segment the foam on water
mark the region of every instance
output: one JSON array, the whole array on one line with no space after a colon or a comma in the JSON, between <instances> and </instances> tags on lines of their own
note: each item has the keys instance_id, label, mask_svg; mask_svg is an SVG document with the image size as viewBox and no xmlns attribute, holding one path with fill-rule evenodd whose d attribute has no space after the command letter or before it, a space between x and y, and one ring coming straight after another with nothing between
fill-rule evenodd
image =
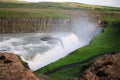
<instances>
[{"instance_id":1,"label":"foam on water","mask_svg":"<svg viewBox=\"0 0 120 80\"><path fill-rule=\"evenodd\" d=\"M77 36L72 33L70 33L66 35L66 32L65 35L63 33L61 37L60 35L55 36L57 35L53 35L54 37L58 38L62 41L62 45L61 42L57 41L56 41L56 43L54 39L54 43L51 44L54 44L52 48L47 50L42 54L40 53L42 52L38 52L34 57L29 60L27 60L23 57L21 58L25 61L29 63L27 64L31 67L29 68L34 71L38 69L39 68L43 67L48 64L50 64L50 63L55 61L69 54L69 52L73 51L74 50L79 47L79 41L77 37ZM71 40L71 43L68 41ZM50 43L47 44L50 45ZM59 39L55 39L57 40ZM73 39L75 40L72 40Z\"/></svg>"}]
</instances>

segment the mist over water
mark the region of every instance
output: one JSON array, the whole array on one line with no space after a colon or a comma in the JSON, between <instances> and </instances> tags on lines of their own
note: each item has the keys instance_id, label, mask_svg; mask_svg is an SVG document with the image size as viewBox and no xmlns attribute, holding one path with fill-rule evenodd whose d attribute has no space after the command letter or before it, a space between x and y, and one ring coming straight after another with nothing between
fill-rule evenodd
<instances>
[{"instance_id":1,"label":"mist over water","mask_svg":"<svg viewBox=\"0 0 120 80\"><path fill-rule=\"evenodd\" d=\"M54 26L51 30L47 30L43 33L29 33L11 34L0 34L0 52L12 52L19 55L22 59L23 61L27 62L29 66L32 71L38 70L38 69L43 67L53 62L54 62L59 59L66 56L71 52L77 49L86 45L91 41L93 37L100 33L102 29L99 27L98 26L96 20L92 19L87 16L82 16L84 17L75 17L72 22L72 24L71 26L63 27Z\"/></svg>"}]
</instances>

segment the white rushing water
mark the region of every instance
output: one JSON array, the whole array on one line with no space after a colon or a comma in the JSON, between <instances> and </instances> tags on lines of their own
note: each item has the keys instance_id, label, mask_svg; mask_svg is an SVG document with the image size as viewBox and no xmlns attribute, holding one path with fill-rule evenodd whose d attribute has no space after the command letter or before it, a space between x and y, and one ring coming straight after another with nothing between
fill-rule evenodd
<instances>
[{"instance_id":1,"label":"white rushing water","mask_svg":"<svg viewBox=\"0 0 120 80\"><path fill-rule=\"evenodd\" d=\"M92 23L87 20L87 24L85 23L83 19L82 19L81 23L75 21L75 24L79 24L74 26L71 30L64 32L66 31L60 31L49 33L29 33L11 34L0 34L0 52L12 52L19 55L22 59L24 61L28 63L28 65L32 71L34 71L47 65L61 58L66 56L67 55L71 52L79 48L88 44L92 39L95 36L102 31L100 27L96 27L95 24Z\"/></svg>"}]
</instances>

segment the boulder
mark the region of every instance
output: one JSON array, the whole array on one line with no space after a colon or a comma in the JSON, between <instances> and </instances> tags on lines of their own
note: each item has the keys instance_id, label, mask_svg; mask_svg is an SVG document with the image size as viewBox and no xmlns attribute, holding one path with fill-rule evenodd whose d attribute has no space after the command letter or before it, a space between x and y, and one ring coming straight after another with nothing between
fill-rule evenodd
<instances>
[{"instance_id":1,"label":"boulder","mask_svg":"<svg viewBox=\"0 0 120 80\"><path fill-rule=\"evenodd\" d=\"M120 61L119 63L120 59L120 53L113 53L111 54L107 54L97 59L97 61L88 69L87 69L83 75L79 80L120 80Z\"/></svg>"},{"instance_id":2,"label":"boulder","mask_svg":"<svg viewBox=\"0 0 120 80\"><path fill-rule=\"evenodd\" d=\"M5 53L0 53L0 80L42 80L38 78L27 68L25 68L20 59L18 56L12 53L4 52Z\"/></svg>"}]
</instances>

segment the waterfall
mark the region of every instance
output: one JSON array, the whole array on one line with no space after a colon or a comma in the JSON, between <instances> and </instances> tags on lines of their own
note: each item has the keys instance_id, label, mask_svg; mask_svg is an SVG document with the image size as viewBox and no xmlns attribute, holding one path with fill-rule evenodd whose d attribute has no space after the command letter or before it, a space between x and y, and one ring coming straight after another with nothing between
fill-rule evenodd
<instances>
[{"instance_id":1,"label":"waterfall","mask_svg":"<svg viewBox=\"0 0 120 80\"><path fill-rule=\"evenodd\" d=\"M4 34L0 34L0 52L12 52L20 56L22 60L28 63L28 65L32 71L33 71L37 70L51 63L56 61L57 60L66 56L72 52L73 51L88 44L93 38L95 36L100 33L102 29L100 27L96 26L96 23L88 18L87 18L79 17L81 18L77 18L73 19L72 25L70 26L60 27L57 29L57 25L54 31L54 29L52 26L53 31L49 32L49 29L47 33L28 33ZM56 31L55 31L56 29L58 30Z\"/></svg>"},{"instance_id":2,"label":"waterfall","mask_svg":"<svg viewBox=\"0 0 120 80\"><path fill-rule=\"evenodd\" d=\"M38 52L32 59L28 60L26 60L23 56L22 59L27 62L31 70L35 71L36 70L40 68L46 66L44 65L50 64L50 63L55 61L63 57L64 57L74 50L78 48L80 44L79 45L79 41L76 35L72 33L66 34L68 35L63 35L63 32L61 37L60 35L58 36L57 34L56 38L58 38L62 41L61 42L57 40L59 39L53 40L54 41L52 44L52 40L47 42L46 40L48 46L51 46L53 44L55 45L51 47L52 48L47 50L43 53Z\"/></svg>"}]
</instances>

